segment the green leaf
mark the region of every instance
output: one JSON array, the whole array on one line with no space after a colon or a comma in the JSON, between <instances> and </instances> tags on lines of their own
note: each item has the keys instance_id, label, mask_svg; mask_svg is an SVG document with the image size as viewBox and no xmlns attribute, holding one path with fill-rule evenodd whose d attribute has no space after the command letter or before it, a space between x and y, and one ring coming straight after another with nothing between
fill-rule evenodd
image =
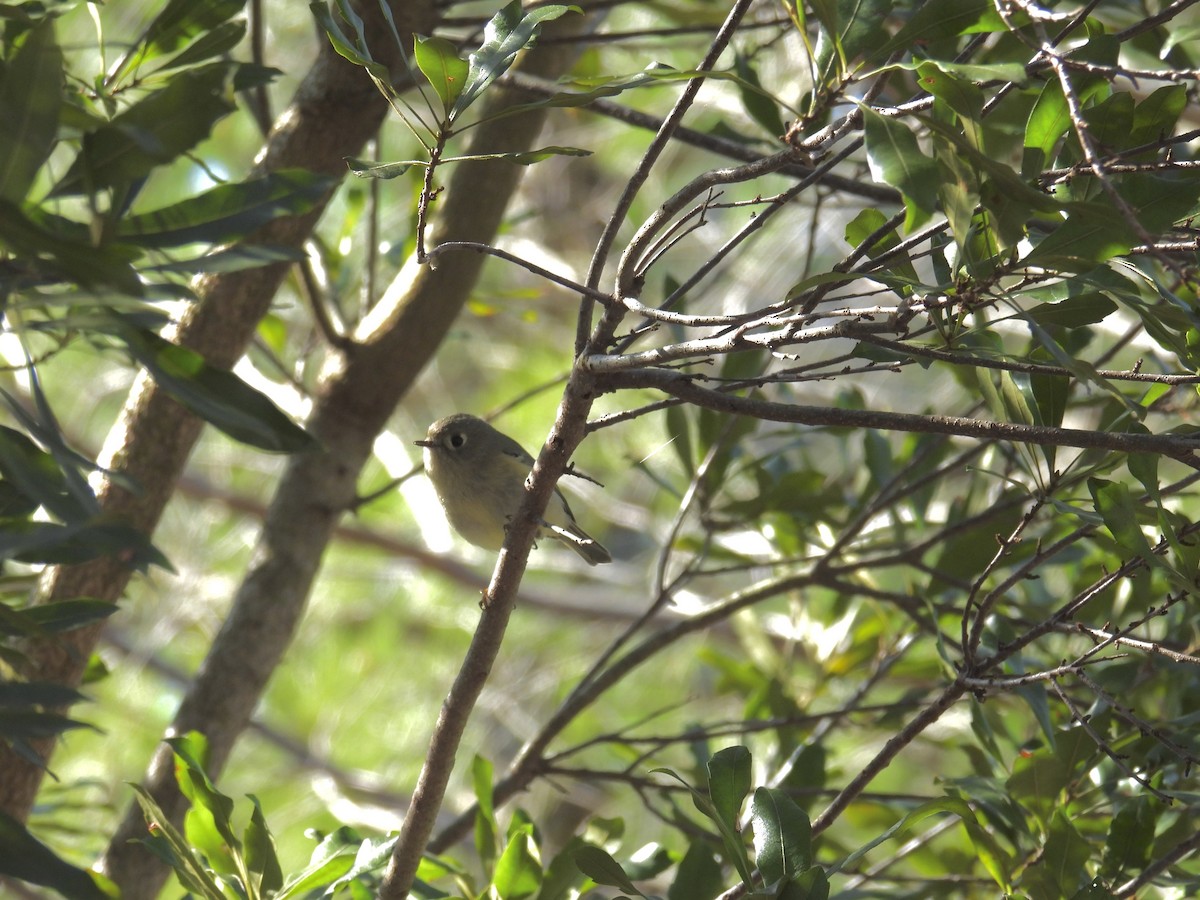
<instances>
[{"instance_id":1,"label":"green leaf","mask_svg":"<svg viewBox=\"0 0 1200 900\"><path fill-rule=\"evenodd\" d=\"M823 868L814 866L793 877L777 895L778 900L828 900L830 893L830 888L827 876Z\"/></svg>"},{"instance_id":2,"label":"green leaf","mask_svg":"<svg viewBox=\"0 0 1200 900\"><path fill-rule=\"evenodd\" d=\"M258 797L249 794L254 809L243 836L246 865L250 872L259 876L257 887L258 893L263 896L268 896L279 890L283 883L283 877L273 838L268 827Z\"/></svg>"},{"instance_id":3,"label":"green leaf","mask_svg":"<svg viewBox=\"0 0 1200 900\"><path fill-rule=\"evenodd\" d=\"M924 819L942 812L949 812L959 818L968 834L980 862L1001 888L1007 891L1011 890L1011 873L1015 863L999 844L993 835L980 824L974 811L968 803L955 797L944 797L923 803L908 813L903 818L874 839L857 849L832 868L831 872L848 871L871 850L885 841L903 837Z\"/></svg>"},{"instance_id":4,"label":"green leaf","mask_svg":"<svg viewBox=\"0 0 1200 900\"><path fill-rule=\"evenodd\" d=\"M150 94L103 125L84 135L83 146L76 159L52 192L52 196L85 193L96 189L128 185L146 176L157 167L175 160L208 136L216 122L234 110L235 106L227 92L228 65L215 63L205 67L181 71L163 88Z\"/></svg>"},{"instance_id":5,"label":"green leaf","mask_svg":"<svg viewBox=\"0 0 1200 900\"><path fill-rule=\"evenodd\" d=\"M1068 218L1038 243L1022 261L1023 265L1059 268L1077 272L1086 271L1107 260L1126 254L1137 241L1128 220L1107 202L1097 201L1077 201L1067 204Z\"/></svg>"},{"instance_id":6,"label":"green leaf","mask_svg":"<svg viewBox=\"0 0 1200 900\"><path fill-rule=\"evenodd\" d=\"M118 331L131 354L163 388L197 415L235 439L264 450L289 453L312 449L317 445L312 437L283 413L264 395L228 371L211 366L195 351L171 343L148 331L123 328Z\"/></svg>"},{"instance_id":7,"label":"green leaf","mask_svg":"<svg viewBox=\"0 0 1200 900\"><path fill-rule=\"evenodd\" d=\"M52 889L70 900L107 900L120 896L116 886L102 875L81 869L66 862L38 840L20 823L5 812L0 811L0 874Z\"/></svg>"},{"instance_id":8,"label":"green leaf","mask_svg":"<svg viewBox=\"0 0 1200 900\"><path fill-rule=\"evenodd\" d=\"M845 235L847 243L856 248L872 238L874 243L864 248L869 258L873 259L884 256L901 242L895 228L880 234L880 230L887 224L888 220L881 211L873 207L867 207L860 211L846 226ZM872 278L889 276L907 281L910 285L905 293L911 293L911 285L919 284L920 280L909 255L906 251L891 258L885 275L879 272L872 272Z\"/></svg>"},{"instance_id":9,"label":"green leaf","mask_svg":"<svg viewBox=\"0 0 1200 900\"><path fill-rule=\"evenodd\" d=\"M414 57L418 67L442 103L444 113L448 115L466 85L469 69L468 62L460 59L453 44L442 38L417 36L415 40Z\"/></svg>"},{"instance_id":10,"label":"green leaf","mask_svg":"<svg viewBox=\"0 0 1200 900\"><path fill-rule=\"evenodd\" d=\"M1007 26L997 13L990 0L930 0L919 5L903 27L875 53L877 57L884 58L899 50L911 51L911 48L965 34L998 32L1007 31Z\"/></svg>"},{"instance_id":11,"label":"green leaf","mask_svg":"<svg viewBox=\"0 0 1200 900\"><path fill-rule=\"evenodd\" d=\"M1058 302L1040 304L1026 311L1024 315L1042 327L1056 326L1074 328L1098 323L1117 310L1117 304L1106 295L1095 290L1086 293L1070 296Z\"/></svg>"},{"instance_id":12,"label":"green leaf","mask_svg":"<svg viewBox=\"0 0 1200 900\"><path fill-rule=\"evenodd\" d=\"M1070 112L1060 84L1057 79L1049 79L1043 87L1028 116L1024 134L1024 152L1022 166L1022 176L1032 178L1040 174L1053 158L1053 150L1071 127Z\"/></svg>"},{"instance_id":13,"label":"green leaf","mask_svg":"<svg viewBox=\"0 0 1200 900\"><path fill-rule=\"evenodd\" d=\"M575 863L582 872L598 884L616 887L628 893L641 897L646 896L637 889L614 858L610 854L598 847L586 843L576 850L574 856Z\"/></svg>"},{"instance_id":14,"label":"green leaf","mask_svg":"<svg viewBox=\"0 0 1200 900\"><path fill-rule=\"evenodd\" d=\"M502 153L477 154L443 160L443 162L474 160L499 160L512 162L521 165L529 165L556 156L586 157L592 155L592 151L586 149L564 146L552 145L527 151L518 151Z\"/></svg>"},{"instance_id":15,"label":"green leaf","mask_svg":"<svg viewBox=\"0 0 1200 900\"><path fill-rule=\"evenodd\" d=\"M1160 806L1148 796L1139 796L1121 803L1111 821L1102 858L1101 875L1114 882L1121 875L1142 870L1150 860Z\"/></svg>"},{"instance_id":16,"label":"green leaf","mask_svg":"<svg viewBox=\"0 0 1200 900\"><path fill-rule=\"evenodd\" d=\"M735 833L739 830L739 818L742 804L751 787L751 753L745 746L733 746L717 751L707 763L709 796L720 823L730 832Z\"/></svg>"},{"instance_id":17,"label":"green leaf","mask_svg":"<svg viewBox=\"0 0 1200 900\"><path fill-rule=\"evenodd\" d=\"M755 792L751 807L751 814L757 865L768 885L791 879L811 865L812 859L812 841L811 826L808 816L785 792L779 789L760 787Z\"/></svg>"},{"instance_id":18,"label":"green leaf","mask_svg":"<svg viewBox=\"0 0 1200 900\"><path fill-rule=\"evenodd\" d=\"M1087 873L1087 865L1091 857L1091 846L1075 827L1064 810L1060 808L1055 814L1047 831L1042 866L1038 867L1051 876L1064 897L1071 897L1081 888Z\"/></svg>"},{"instance_id":19,"label":"green leaf","mask_svg":"<svg viewBox=\"0 0 1200 900\"><path fill-rule=\"evenodd\" d=\"M223 244L239 241L267 222L285 215L293 215L309 211L335 183L333 179L298 169L285 169L245 182L221 185L172 205L123 219L116 230L119 238L140 246L159 248L195 243Z\"/></svg>"},{"instance_id":20,"label":"green leaf","mask_svg":"<svg viewBox=\"0 0 1200 900\"><path fill-rule=\"evenodd\" d=\"M685 406L681 405L668 406L665 412L665 422L668 440L672 449L682 465L684 472L690 475L694 471L695 461L688 410Z\"/></svg>"},{"instance_id":21,"label":"green leaf","mask_svg":"<svg viewBox=\"0 0 1200 900\"><path fill-rule=\"evenodd\" d=\"M501 900L519 900L533 895L539 888L542 882L542 868L537 846L532 835L532 826L525 826L511 837L496 865L492 885Z\"/></svg>"},{"instance_id":22,"label":"green leaf","mask_svg":"<svg viewBox=\"0 0 1200 900\"><path fill-rule=\"evenodd\" d=\"M204 769L208 746L207 742L200 733L193 732L181 738L168 738L164 741L172 748L176 759L175 770L176 778L182 793L193 803L190 813L205 812L212 818L205 824L214 829L223 845L222 852L240 848L241 844L234 832L231 820L234 804L232 799L217 790Z\"/></svg>"},{"instance_id":23,"label":"green leaf","mask_svg":"<svg viewBox=\"0 0 1200 900\"><path fill-rule=\"evenodd\" d=\"M392 179L403 174L415 166L425 165L424 162L410 161L387 163L378 163L346 156L345 160L349 169L354 175L364 178Z\"/></svg>"},{"instance_id":24,"label":"green leaf","mask_svg":"<svg viewBox=\"0 0 1200 900\"><path fill-rule=\"evenodd\" d=\"M115 613L118 608L115 604L100 600L72 599L36 605L21 610L17 613L39 632L52 633L66 631L103 620Z\"/></svg>"},{"instance_id":25,"label":"green leaf","mask_svg":"<svg viewBox=\"0 0 1200 900\"><path fill-rule=\"evenodd\" d=\"M906 124L893 117L885 117L866 107L862 107L868 163L874 180L897 188L903 195L908 212L905 227L908 232L929 218L936 208L941 176L937 163L920 150L916 137Z\"/></svg>"},{"instance_id":26,"label":"green leaf","mask_svg":"<svg viewBox=\"0 0 1200 900\"><path fill-rule=\"evenodd\" d=\"M74 490L54 457L21 432L5 426L0 426L0 473L8 485L37 506L43 507L54 516L64 522L78 522L88 520L100 513L99 504L90 488L85 484Z\"/></svg>"},{"instance_id":27,"label":"green leaf","mask_svg":"<svg viewBox=\"0 0 1200 900\"><path fill-rule=\"evenodd\" d=\"M290 878L282 891L273 900L284 900L304 897L316 889L330 886L352 870L362 842L352 830L343 826L326 835L314 850L305 868Z\"/></svg>"},{"instance_id":28,"label":"green leaf","mask_svg":"<svg viewBox=\"0 0 1200 900\"><path fill-rule=\"evenodd\" d=\"M922 62L916 68L921 86L955 113L963 127L964 134L976 149L984 150L982 119L984 99L983 91L976 85L967 80L958 77L942 69L938 63Z\"/></svg>"},{"instance_id":29,"label":"green leaf","mask_svg":"<svg viewBox=\"0 0 1200 900\"><path fill-rule=\"evenodd\" d=\"M724 881L722 871L711 850L704 841L696 840L689 845L683 858L679 863L674 879L667 893L667 900L712 900L724 891Z\"/></svg>"},{"instance_id":30,"label":"green leaf","mask_svg":"<svg viewBox=\"0 0 1200 900\"><path fill-rule=\"evenodd\" d=\"M477 806L474 827L475 848L485 872L491 872L497 851L497 834L498 828L493 807L493 766L489 760L478 754L473 758L471 770L473 788Z\"/></svg>"},{"instance_id":31,"label":"green leaf","mask_svg":"<svg viewBox=\"0 0 1200 900\"><path fill-rule=\"evenodd\" d=\"M933 133L953 149L961 159L963 165L968 165L981 181L984 176L992 182L994 189L1010 203L1017 203L1029 210L1028 216L1034 211L1045 212L1057 215L1061 212L1061 203L1025 181L1009 165L974 146L964 135L935 117L919 116L919 120ZM1009 216L1016 214L1009 210Z\"/></svg>"},{"instance_id":32,"label":"green leaf","mask_svg":"<svg viewBox=\"0 0 1200 900\"><path fill-rule=\"evenodd\" d=\"M18 203L25 198L54 145L62 101L63 79L63 57L55 39L53 18L48 17L24 35L3 68L3 79L0 83L0 122L5 123L0 133L0 198Z\"/></svg>"},{"instance_id":33,"label":"green leaf","mask_svg":"<svg viewBox=\"0 0 1200 900\"><path fill-rule=\"evenodd\" d=\"M184 888L210 900L225 900L224 893L184 838L174 827L149 792L136 783L132 788L146 820L151 837L141 842L172 868Z\"/></svg>"},{"instance_id":34,"label":"green leaf","mask_svg":"<svg viewBox=\"0 0 1200 900\"><path fill-rule=\"evenodd\" d=\"M527 14L523 12L520 0L513 0L494 15L485 27L483 41L479 49L470 54L468 61L468 72L464 86L451 108L448 118L452 121L464 112L492 82L509 68L520 51L533 44L542 23L559 17L578 8L562 5L547 5L530 10Z\"/></svg>"},{"instance_id":35,"label":"green leaf","mask_svg":"<svg viewBox=\"0 0 1200 900\"><path fill-rule=\"evenodd\" d=\"M1038 423L1045 426L1058 427L1062 424L1070 393L1069 380L1063 376L1036 374L1030 375L1030 385L1038 415ZM1052 446L1044 450L1055 450Z\"/></svg>"},{"instance_id":36,"label":"green leaf","mask_svg":"<svg viewBox=\"0 0 1200 900\"><path fill-rule=\"evenodd\" d=\"M542 883L537 895L537 900L566 900L578 896L579 890L586 877L573 860L575 852L587 844L582 837L572 836L544 869ZM707 898L698 898L698 900L707 900Z\"/></svg>"},{"instance_id":37,"label":"green leaf","mask_svg":"<svg viewBox=\"0 0 1200 900\"><path fill-rule=\"evenodd\" d=\"M337 53L349 61L372 71L372 66L376 67L375 72L380 73L382 68L372 60L368 50L365 46L359 47L354 44L333 17L328 4L322 0L312 0L308 6Z\"/></svg>"},{"instance_id":38,"label":"green leaf","mask_svg":"<svg viewBox=\"0 0 1200 900\"><path fill-rule=\"evenodd\" d=\"M584 149L564 146L548 146L532 150L473 154L445 157L440 160L441 165L471 161L504 161L527 166L554 156L566 156L583 157L591 155L592 151ZM359 177L368 178L390 179L400 176L412 168L425 166L428 162L421 160L409 160L381 163L347 157L346 162L352 173Z\"/></svg>"},{"instance_id":39,"label":"green leaf","mask_svg":"<svg viewBox=\"0 0 1200 900\"><path fill-rule=\"evenodd\" d=\"M763 88L757 72L749 59L740 53L736 53L734 64L736 73L739 77L738 88L743 106L752 119L756 122L772 137L781 138L786 129L779 111L779 105Z\"/></svg>"},{"instance_id":40,"label":"green leaf","mask_svg":"<svg viewBox=\"0 0 1200 900\"><path fill-rule=\"evenodd\" d=\"M1020 756L1013 762L1012 773L1003 785L1013 799L1032 813L1039 823L1048 823L1063 803L1064 794L1086 769L1090 769L1098 752L1095 743L1083 728L1073 728L1059 733L1052 749L1043 748Z\"/></svg>"},{"instance_id":41,"label":"green leaf","mask_svg":"<svg viewBox=\"0 0 1200 900\"><path fill-rule=\"evenodd\" d=\"M1149 543L1138 525L1139 507L1135 504L1128 488L1124 484L1091 477L1088 481L1089 490L1092 495L1096 511L1100 514L1107 530L1120 547L1129 553L1140 558L1153 568L1161 566L1162 562L1151 550Z\"/></svg>"},{"instance_id":42,"label":"green leaf","mask_svg":"<svg viewBox=\"0 0 1200 900\"><path fill-rule=\"evenodd\" d=\"M180 52L156 68L157 73L193 65L225 55L241 42L247 31L248 25L244 19L222 23L205 32L196 40Z\"/></svg>"},{"instance_id":43,"label":"green leaf","mask_svg":"<svg viewBox=\"0 0 1200 900\"><path fill-rule=\"evenodd\" d=\"M1159 140L1163 136L1172 133L1179 118L1187 104L1188 90L1185 84L1172 84L1158 88L1136 106L1128 146L1133 147Z\"/></svg>"}]
</instances>

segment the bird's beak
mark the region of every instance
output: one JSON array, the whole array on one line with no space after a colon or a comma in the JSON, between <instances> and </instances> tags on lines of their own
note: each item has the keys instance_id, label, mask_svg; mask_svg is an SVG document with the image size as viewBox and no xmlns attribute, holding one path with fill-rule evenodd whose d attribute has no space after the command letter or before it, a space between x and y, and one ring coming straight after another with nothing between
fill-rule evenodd
<instances>
[{"instance_id":1,"label":"bird's beak","mask_svg":"<svg viewBox=\"0 0 1200 900\"><path fill-rule=\"evenodd\" d=\"M412 443L415 445L428 448L434 446L434 442L427 440L416 440Z\"/></svg>"}]
</instances>

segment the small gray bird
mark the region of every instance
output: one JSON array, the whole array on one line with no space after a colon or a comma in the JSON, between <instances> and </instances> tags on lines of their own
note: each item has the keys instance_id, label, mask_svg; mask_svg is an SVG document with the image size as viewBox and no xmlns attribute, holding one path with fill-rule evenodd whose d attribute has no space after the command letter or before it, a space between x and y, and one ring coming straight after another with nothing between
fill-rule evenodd
<instances>
[{"instance_id":1,"label":"small gray bird","mask_svg":"<svg viewBox=\"0 0 1200 900\"><path fill-rule=\"evenodd\" d=\"M413 442L424 449L424 463L450 524L465 540L484 549L500 550L509 522L521 502L525 483L535 460L515 441L478 417L458 412L436 421L429 427L426 439ZM567 545L591 565L612 562L609 551L579 527L562 493L556 489L544 514L538 536L548 535Z\"/></svg>"}]
</instances>

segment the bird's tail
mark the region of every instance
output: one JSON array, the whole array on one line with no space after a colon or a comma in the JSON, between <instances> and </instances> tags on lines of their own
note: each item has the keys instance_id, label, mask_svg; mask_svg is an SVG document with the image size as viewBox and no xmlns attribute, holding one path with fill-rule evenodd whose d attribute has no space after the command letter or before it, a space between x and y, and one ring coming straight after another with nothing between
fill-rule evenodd
<instances>
[{"instance_id":1,"label":"bird's tail","mask_svg":"<svg viewBox=\"0 0 1200 900\"><path fill-rule=\"evenodd\" d=\"M612 556L606 548L580 528L573 523L569 528L547 523L546 526L555 537L572 549L590 565L612 562Z\"/></svg>"}]
</instances>

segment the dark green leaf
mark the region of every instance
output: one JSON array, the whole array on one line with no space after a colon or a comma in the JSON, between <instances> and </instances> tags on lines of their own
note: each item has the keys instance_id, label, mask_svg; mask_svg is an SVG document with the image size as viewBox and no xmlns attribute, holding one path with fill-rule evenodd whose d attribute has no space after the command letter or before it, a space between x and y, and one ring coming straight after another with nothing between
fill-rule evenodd
<instances>
[{"instance_id":1,"label":"dark green leaf","mask_svg":"<svg viewBox=\"0 0 1200 900\"><path fill-rule=\"evenodd\" d=\"M163 88L152 93L118 115L110 122L85 135L81 152L53 191L53 195L76 194L100 188L128 185L148 175L154 168L173 161L207 137L215 123L236 108L227 92L229 67L222 63L215 63L205 67L181 71Z\"/></svg>"},{"instance_id":2,"label":"dark green leaf","mask_svg":"<svg viewBox=\"0 0 1200 900\"><path fill-rule=\"evenodd\" d=\"M28 707L32 706L65 707L86 699L84 695L72 688L59 684L47 682L24 682L0 680L0 707Z\"/></svg>"},{"instance_id":3,"label":"dark green leaf","mask_svg":"<svg viewBox=\"0 0 1200 900\"><path fill-rule=\"evenodd\" d=\"M1093 498L1096 510L1101 516L1108 531L1120 547L1132 555L1139 557L1153 567L1159 562L1138 524L1138 509L1128 488L1120 483L1093 478L1088 480L1088 486Z\"/></svg>"},{"instance_id":4,"label":"dark green leaf","mask_svg":"<svg viewBox=\"0 0 1200 900\"><path fill-rule=\"evenodd\" d=\"M1037 410L1039 424L1052 427L1059 427L1062 423L1065 414L1070 392L1069 380L1063 376L1032 374L1030 378L1031 389ZM1055 448L1045 448L1050 451Z\"/></svg>"},{"instance_id":5,"label":"dark green leaf","mask_svg":"<svg viewBox=\"0 0 1200 900\"><path fill-rule=\"evenodd\" d=\"M44 522L10 522L0 525L0 559L16 559L23 562L50 564L76 564L107 556L115 557L133 569L142 570L153 564L168 569L170 564L147 540L143 534L130 526L120 523L97 521L64 525Z\"/></svg>"},{"instance_id":6,"label":"dark green leaf","mask_svg":"<svg viewBox=\"0 0 1200 900\"><path fill-rule=\"evenodd\" d=\"M930 0L919 5L913 14L895 36L877 51L877 56L883 58L898 50L910 50L914 47L965 34L1005 31L1007 27L989 0Z\"/></svg>"},{"instance_id":7,"label":"dark green leaf","mask_svg":"<svg viewBox=\"0 0 1200 900\"><path fill-rule=\"evenodd\" d=\"M117 605L106 601L83 599L72 599L36 605L18 611L15 613L30 624L32 630L42 633L53 633L66 631L103 620L117 611Z\"/></svg>"},{"instance_id":8,"label":"dark green leaf","mask_svg":"<svg viewBox=\"0 0 1200 900\"><path fill-rule=\"evenodd\" d=\"M0 708L0 736L8 741L19 742L35 741L50 738L55 738L68 731L84 728L96 730L94 726L56 713L40 712L28 709L16 709Z\"/></svg>"},{"instance_id":9,"label":"dark green leaf","mask_svg":"<svg viewBox=\"0 0 1200 900\"><path fill-rule=\"evenodd\" d=\"M1098 323L1117 310L1117 304L1101 292L1088 292L1068 297L1058 302L1041 304L1028 310L1025 314L1036 323L1044 327L1057 326L1072 328Z\"/></svg>"},{"instance_id":10,"label":"dark green leaf","mask_svg":"<svg viewBox=\"0 0 1200 900\"><path fill-rule=\"evenodd\" d=\"M900 243L896 228L883 231L889 220L881 211L873 207L868 207L860 211L846 226L845 237L848 244L857 248L869 240L873 241L868 247L864 247L868 257L873 259L883 256ZM907 251L890 258L886 272L915 284L920 283L915 268ZM884 277L878 272L874 272L871 277Z\"/></svg>"},{"instance_id":11,"label":"dark green leaf","mask_svg":"<svg viewBox=\"0 0 1200 900\"><path fill-rule=\"evenodd\" d=\"M777 896L777 900L828 900L830 893L830 888L827 876L822 868L813 866L792 878Z\"/></svg>"},{"instance_id":12,"label":"dark green leaf","mask_svg":"<svg viewBox=\"0 0 1200 900\"><path fill-rule=\"evenodd\" d=\"M162 71L194 65L223 55L231 50L242 40L247 30L247 23L243 20L222 23L205 32L195 41L179 53L159 66L157 71Z\"/></svg>"},{"instance_id":13,"label":"dark green leaf","mask_svg":"<svg viewBox=\"0 0 1200 900\"><path fill-rule=\"evenodd\" d=\"M0 244L7 245L16 257L36 271L44 271L47 276L71 281L83 287L108 286L131 296L141 296L143 286L131 262L142 254L135 248L112 244L98 247L54 233L28 215L25 210L7 200L0 199Z\"/></svg>"},{"instance_id":14,"label":"dark green leaf","mask_svg":"<svg viewBox=\"0 0 1200 900\"><path fill-rule=\"evenodd\" d=\"M21 824L6 813L0 811L0 874L52 889L70 900L109 900L120 895L115 886L101 875L83 870L66 862L30 834Z\"/></svg>"},{"instance_id":15,"label":"dark green leaf","mask_svg":"<svg viewBox=\"0 0 1200 900\"><path fill-rule=\"evenodd\" d=\"M574 856L575 863L582 872L598 884L617 887L626 892L638 896L645 896L634 885L614 858L601 848L585 844L576 850Z\"/></svg>"},{"instance_id":16,"label":"dark green leaf","mask_svg":"<svg viewBox=\"0 0 1200 900\"><path fill-rule=\"evenodd\" d=\"M0 473L8 484L31 502L43 507L63 522L76 522L89 519L100 513L99 505L90 489L83 493L72 490L63 471L52 455L39 447L22 432L0 425Z\"/></svg>"},{"instance_id":17,"label":"dark green leaf","mask_svg":"<svg viewBox=\"0 0 1200 900\"><path fill-rule=\"evenodd\" d=\"M554 156L563 156L584 157L592 155L592 151L580 148L561 146L548 146L528 151L474 155L457 158L453 161L458 161L470 159L493 159L511 162L522 165L529 165Z\"/></svg>"},{"instance_id":18,"label":"dark green leaf","mask_svg":"<svg viewBox=\"0 0 1200 900\"><path fill-rule=\"evenodd\" d=\"M38 172L54 145L62 99L63 77L63 58L55 40L54 19L49 17L26 33L4 67L0 84L0 159L0 199L19 203L28 193Z\"/></svg>"},{"instance_id":19,"label":"dark green leaf","mask_svg":"<svg viewBox=\"0 0 1200 900\"><path fill-rule=\"evenodd\" d=\"M683 858L679 863L674 879L667 893L667 900L711 900L719 895L725 888L722 871L711 850L703 841L695 840L689 846Z\"/></svg>"},{"instance_id":20,"label":"dark green leaf","mask_svg":"<svg viewBox=\"0 0 1200 900\"><path fill-rule=\"evenodd\" d=\"M230 372L210 366L200 355L189 349L172 344L150 332L125 329L120 334L135 359L145 367L158 383L196 414L237 440L268 451L297 452L313 448L315 444L311 436L284 414L264 395Z\"/></svg>"},{"instance_id":21,"label":"dark green leaf","mask_svg":"<svg viewBox=\"0 0 1200 900\"><path fill-rule=\"evenodd\" d=\"M757 865L768 885L790 879L811 865L812 856L811 839L811 823L804 812L783 790L761 787L755 791L751 807L751 814Z\"/></svg>"},{"instance_id":22,"label":"dark green leaf","mask_svg":"<svg viewBox=\"0 0 1200 900\"><path fill-rule=\"evenodd\" d=\"M1134 147L1160 140L1163 136L1171 134L1187 103L1188 90L1185 84L1173 84L1158 88L1136 106L1128 146Z\"/></svg>"},{"instance_id":23,"label":"dark green leaf","mask_svg":"<svg viewBox=\"0 0 1200 900\"><path fill-rule=\"evenodd\" d=\"M143 272L220 273L240 271L281 262L302 262L307 256L302 249L276 245L241 244L196 256L144 268ZM149 325L134 323L136 327L160 328L163 323L152 319ZM154 316L157 311L161 318L161 311L147 310L147 315ZM154 285L155 288L168 286Z\"/></svg>"},{"instance_id":24,"label":"dark green leaf","mask_svg":"<svg viewBox=\"0 0 1200 900\"><path fill-rule=\"evenodd\" d=\"M169 53L173 53L199 35L202 39L239 12L245 6L245 0L169 0L165 7L148 26L140 39L109 76L110 83L114 83L129 70Z\"/></svg>"},{"instance_id":25,"label":"dark green leaf","mask_svg":"<svg viewBox=\"0 0 1200 900\"><path fill-rule=\"evenodd\" d=\"M1121 875L1141 871L1150 860L1150 849L1154 841L1158 809L1157 802L1146 796L1140 796L1122 801L1110 824L1103 855L1101 874L1114 881Z\"/></svg>"},{"instance_id":26,"label":"dark green leaf","mask_svg":"<svg viewBox=\"0 0 1200 900\"><path fill-rule=\"evenodd\" d=\"M117 231L119 237L139 246L159 248L194 243L222 244L240 240L259 227L276 218L309 211L333 185L333 179L302 170L292 169L279 171L246 182L222 185L170 206L129 217L121 221Z\"/></svg>"},{"instance_id":27,"label":"dark green leaf","mask_svg":"<svg viewBox=\"0 0 1200 900\"><path fill-rule=\"evenodd\" d=\"M779 138L784 134L785 128L779 109L779 104L763 88L757 72L748 58L739 53L735 57L735 71L741 80L738 85L742 103L748 114L772 137Z\"/></svg>"},{"instance_id":28,"label":"dark green leaf","mask_svg":"<svg viewBox=\"0 0 1200 900\"><path fill-rule=\"evenodd\" d=\"M578 895L578 890L586 877L574 862L574 853L587 844L580 836L572 836L564 847L553 857L545 868L542 883L537 895L537 900L567 900Z\"/></svg>"}]
</instances>

